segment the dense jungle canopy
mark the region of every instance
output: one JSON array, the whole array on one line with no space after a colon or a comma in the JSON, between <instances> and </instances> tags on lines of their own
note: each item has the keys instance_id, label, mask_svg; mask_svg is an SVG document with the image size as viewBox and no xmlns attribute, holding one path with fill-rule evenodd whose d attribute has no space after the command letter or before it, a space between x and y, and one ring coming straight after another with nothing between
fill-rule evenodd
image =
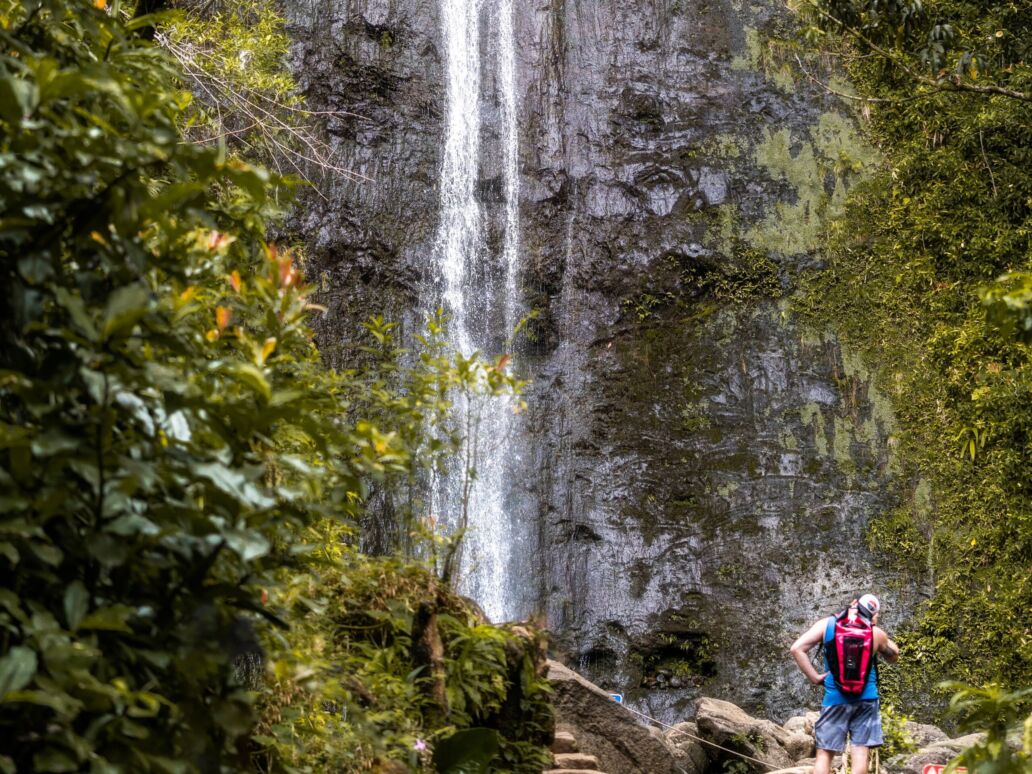
<instances>
[{"instance_id":1,"label":"dense jungle canopy","mask_svg":"<svg viewBox=\"0 0 1032 774\"><path fill-rule=\"evenodd\" d=\"M284 226L284 215L320 194L324 177L350 173L330 148L285 62L289 45L282 10L274 1L0 0L0 762L0 772L541 771L549 767L555 716L542 670L549 638L542 624L492 624L454 585L462 537L433 519L425 488L445 460L464 454L476 423L453 409L517 396L524 386L507 359L457 353L445 337L449 320L431 314L418 334L403 341L397 320L376 315L354 330L329 367L313 335L324 278L306 275L305 237ZM927 586L926 598L898 634L904 667L885 675L885 692L899 713L942 718L955 691L961 725L993 732L966 760L986 772L1029 771L1032 749L1032 221L1032 8L1027 2L818 0L792 4L792 34L766 44L805 76L841 93L880 159L821 235L821 255L782 292L793 315L817 327L831 326L870 362L898 417L892 452L900 473L920 494L873 518L866 539L903 582ZM368 533L385 500L393 504L383 532L391 551L369 551ZM1023 751L999 742L1020 721L1026 736ZM700 291L720 305L740 300L707 285ZM938 685L945 679L990 687L982 692Z\"/></svg>"}]
</instances>

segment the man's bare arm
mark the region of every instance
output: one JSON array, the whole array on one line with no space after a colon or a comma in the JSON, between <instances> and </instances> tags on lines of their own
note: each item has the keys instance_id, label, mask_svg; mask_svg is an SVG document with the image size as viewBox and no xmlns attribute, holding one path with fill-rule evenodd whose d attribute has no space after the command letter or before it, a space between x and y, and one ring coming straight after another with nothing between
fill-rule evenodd
<instances>
[{"instance_id":1,"label":"man's bare arm","mask_svg":"<svg viewBox=\"0 0 1032 774\"><path fill-rule=\"evenodd\" d=\"M809 660L809 651L823 640L827 619L821 619L800 636L790 648L790 652L800 669L812 684L819 684L825 677L827 673L818 673Z\"/></svg>"},{"instance_id":2,"label":"man's bare arm","mask_svg":"<svg viewBox=\"0 0 1032 774\"><path fill-rule=\"evenodd\" d=\"M900 650L898 645L893 641L889 637L885 631L880 628L876 627L875 631L877 651L888 663L895 663L898 661Z\"/></svg>"}]
</instances>

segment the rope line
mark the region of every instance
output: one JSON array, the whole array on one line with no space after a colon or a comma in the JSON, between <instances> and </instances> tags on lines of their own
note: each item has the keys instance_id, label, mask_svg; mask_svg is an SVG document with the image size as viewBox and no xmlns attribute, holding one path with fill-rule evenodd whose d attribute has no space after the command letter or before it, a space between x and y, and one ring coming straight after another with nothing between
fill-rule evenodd
<instances>
[{"instance_id":1,"label":"rope line","mask_svg":"<svg viewBox=\"0 0 1032 774\"><path fill-rule=\"evenodd\" d=\"M699 742L716 748L731 754L767 767L772 771L779 770L778 766L766 762L720 745L716 743L702 738L665 723L645 714L626 706L621 705L626 710L656 724L672 730L676 730L686 736Z\"/></svg>"}]
</instances>

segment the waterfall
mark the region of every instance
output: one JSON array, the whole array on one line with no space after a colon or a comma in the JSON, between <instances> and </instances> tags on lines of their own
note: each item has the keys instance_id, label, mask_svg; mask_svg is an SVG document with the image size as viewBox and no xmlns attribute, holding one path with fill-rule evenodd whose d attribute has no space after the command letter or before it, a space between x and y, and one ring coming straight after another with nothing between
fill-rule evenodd
<instances>
[{"instance_id":1,"label":"waterfall","mask_svg":"<svg viewBox=\"0 0 1032 774\"><path fill-rule=\"evenodd\" d=\"M440 176L440 211L434 258L443 304L448 314L450 343L466 356L478 351L489 358L501 354L522 310L517 283L519 263L518 147L514 36L511 0L441 0L443 35L445 40L447 105L444 148ZM469 494L469 518L460 571L460 590L475 599L493 621L515 617L518 604L512 591L516 550L520 533L510 491L514 482L513 469L520 459L518 425L509 399L495 399L456 407L458 418L475 411L477 423L466 427L476 476ZM503 218L504 230L500 254L493 254L484 235L486 213L476 194L481 165L482 95L481 58L481 10L497 13L496 36L492 39L497 47L496 78L499 101L499 140L505 205ZM458 460L435 485L434 512L454 527L460 523L464 496L465 460Z\"/></svg>"},{"instance_id":2,"label":"waterfall","mask_svg":"<svg viewBox=\"0 0 1032 774\"><path fill-rule=\"evenodd\" d=\"M474 289L469 282L468 269L479 261L484 251L481 208L475 194L479 165L480 137L480 58L477 45L480 35L478 0L443 0L442 15L446 45L447 74L446 83L448 106L443 159L440 183L440 217L435 258L443 279L443 300L451 316L450 333L453 345L467 355L474 349L468 300Z\"/></svg>"},{"instance_id":3,"label":"waterfall","mask_svg":"<svg viewBox=\"0 0 1032 774\"><path fill-rule=\"evenodd\" d=\"M515 41L512 0L499 0L498 66L501 101L503 162L504 166L505 228L503 259L506 274L505 289L506 328L510 333L517 323L520 312L517 279L519 252L519 191L517 114L515 72Z\"/></svg>"}]
</instances>

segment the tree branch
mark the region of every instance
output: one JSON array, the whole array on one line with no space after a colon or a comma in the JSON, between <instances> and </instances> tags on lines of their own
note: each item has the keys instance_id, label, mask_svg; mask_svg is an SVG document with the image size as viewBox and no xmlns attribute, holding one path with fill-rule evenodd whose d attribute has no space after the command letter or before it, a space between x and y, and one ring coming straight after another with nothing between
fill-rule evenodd
<instances>
[{"instance_id":1,"label":"tree branch","mask_svg":"<svg viewBox=\"0 0 1032 774\"><path fill-rule=\"evenodd\" d=\"M848 25L833 15L825 11L813 0L806 0L806 4L820 17L835 24L841 31L857 40L898 68L914 80L942 92L948 92L1003 96L1021 101L1032 102L1032 94L1027 93L995 85L976 85L963 80L956 74L948 80L940 79L924 75L916 71L899 56L873 42L861 31Z\"/></svg>"},{"instance_id":2,"label":"tree branch","mask_svg":"<svg viewBox=\"0 0 1032 774\"><path fill-rule=\"evenodd\" d=\"M891 98L867 97L848 94L834 89L820 80L807 70L798 54L793 54L800 69L808 79L828 93L849 100L870 103L888 103L893 104L906 102L930 96L927 92L909 97Z\"/></svg>"}]
</instances>

